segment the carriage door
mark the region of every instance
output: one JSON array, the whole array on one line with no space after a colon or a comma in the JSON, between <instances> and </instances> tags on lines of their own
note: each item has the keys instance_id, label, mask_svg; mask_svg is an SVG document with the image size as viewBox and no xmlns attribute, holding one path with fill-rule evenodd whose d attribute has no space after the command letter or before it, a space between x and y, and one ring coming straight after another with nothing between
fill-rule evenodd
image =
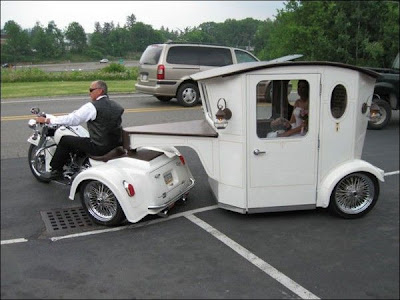
<instances>
[{"instance_id":1,"label":"carriage door","mask_svg":"<svg viewBox=\"0 0 400 300\"><path fill-rule=\"evenodd\" d=\"M316 190L318 159L318 145L320 90L320 74L294 74L292 75L247 75L249 104L247 136L247 173L247 203L249 212L306 209L314 208L316 203ZM304 81L308 82L309 90L308 112L294 109L294 103L298 99L297 86L304 86ZM303 129L297 134L282 138L279 133L284 131L285 123L290 120L293 113L298 115L296 124L303 124Z\"/></svg>"}]
</instances>

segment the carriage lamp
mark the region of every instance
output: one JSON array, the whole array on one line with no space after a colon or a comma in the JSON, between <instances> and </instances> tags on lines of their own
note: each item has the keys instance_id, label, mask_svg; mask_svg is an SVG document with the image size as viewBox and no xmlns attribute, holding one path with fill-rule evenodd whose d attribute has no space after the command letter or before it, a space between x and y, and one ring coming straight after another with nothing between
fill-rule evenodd
<instances>
[{"instance_id":1,"label":"carriage lamp","mask_svg":"<svg viewBox=\"0 0 400 300\"><path fill-rule=\"evenodd\" d=\"M368 108L368 107L370 108L370 112L369 119L374 122L376 122L382 115L379 107L376 103L372 102L370 106L367 105L367 103L364 103L362 109L362 113L366 113Z\"/></svg>"},{"instance_id":2,"label":"carriage lamp","mask_svg":"<svg viewBox=\"0 0 400 300\"><path fill-rule=\"evenodd\" d=\"M370 107L370 118L372 121L376 121L378 119L382 116L379 106L377 104L373 102Z\"/></svg>"},{"instance_id":3,"label":"carriage lamp","mask_svg":"<svg viewBox=\"0 0 400 300\"><path fill-rule=\"evenodd\" d=\"M232 113L230 109L226 107L226 101L224 98L220 98L217 103L217 106L218 110L215 116L216 116L216 120L214 123L215 127L218 129L222 129L226 128L228 124L228 120L231 119L232 115ZM222 103L223 100L223 105Z\"/></svg>"}]
</instances>

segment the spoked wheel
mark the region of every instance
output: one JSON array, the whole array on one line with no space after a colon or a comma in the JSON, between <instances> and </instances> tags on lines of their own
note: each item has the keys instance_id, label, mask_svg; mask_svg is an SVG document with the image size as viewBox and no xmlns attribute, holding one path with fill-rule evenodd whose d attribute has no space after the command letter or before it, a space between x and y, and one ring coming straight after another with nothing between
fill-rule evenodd
<instances>
[{"instance_id":1,"label":"spoked wheel","mask_svg":"<svg viewBox=\"0 0 400 300\"><path fill-rule=\"evenodd\" d=\"M346 176L339 181L335 187L332 193L329 206L330 210L344 218L355 218L363 216L373 208L377 201L379 193L379 186L375 177L366 173L353 173Z\"/></svg>"},{"instance_id":2,"label":"spoked wheel","mask_svg":"<svg viewBox=\"0 0 400 300\"><path fill-rule=\"evenodd\" d=\"M51 181L48 177L48 173L49 174L46 170L46 150L42 150L37 156L36 153L39 148L38 146L31 144L28 153L28 160L30 169L32 173L37 180L41 182L48 183Z\"/></svg>"},{"instance_id":3,"label":"spoked wheel","mask_svg":"<svg viewBox=\"0 0 400 300\"><path fill-rule=\"evenodd\" d=\"M113 193L106 185L99 181L88 181L90 182L85 183L81 190L81 201L84 208L88 214L92 219L95 223L108 226L115 226L120 224L125 218L124 213L117 199Z\"/></svg>"}]
</instances>

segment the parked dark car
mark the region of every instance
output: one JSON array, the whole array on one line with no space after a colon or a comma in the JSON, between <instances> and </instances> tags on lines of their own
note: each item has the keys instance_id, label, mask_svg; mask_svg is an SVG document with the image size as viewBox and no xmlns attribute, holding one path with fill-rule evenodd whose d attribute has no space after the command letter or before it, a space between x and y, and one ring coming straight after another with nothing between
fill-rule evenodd
<instances>
[{"instance_id":1,"label":"parked dark car","mask_svg":"<svg viewBox=\"0 0 400 300\"><path fill-rule=\"evenodd\" d=\"M373 121L369 121L368 125L368 129L373 129L377 130L382 129L389 123L392 114L392 110L399 110L400 106L399 101L399 53L398 53L392 64L392 68L368 68L381 74L377 79L375 84L373 102L379 106L380 112L380 117Z\"/></svg>"}]
</instances>

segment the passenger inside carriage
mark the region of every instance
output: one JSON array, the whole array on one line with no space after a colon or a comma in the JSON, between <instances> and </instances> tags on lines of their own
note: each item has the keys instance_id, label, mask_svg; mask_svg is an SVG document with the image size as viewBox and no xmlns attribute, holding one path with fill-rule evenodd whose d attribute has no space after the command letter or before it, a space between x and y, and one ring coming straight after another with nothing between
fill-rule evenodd
<instances>
[{"instance_id":1,"label":"passenger inside carriage","mask_svg":"<svg viewBox=\"0 0 400 300\"><path fill-rule=\"evenodd\" d=\"M258 84L257 89L257 134L259 138L267 138L297 136L306 135L308 127L308 109L309 85L306 80L274 80L272 81L262 81ZM291 92L292 86L297 86L297 94ZM264 97L260 96L264 93Z\"/></svg>"}]
</instances>

